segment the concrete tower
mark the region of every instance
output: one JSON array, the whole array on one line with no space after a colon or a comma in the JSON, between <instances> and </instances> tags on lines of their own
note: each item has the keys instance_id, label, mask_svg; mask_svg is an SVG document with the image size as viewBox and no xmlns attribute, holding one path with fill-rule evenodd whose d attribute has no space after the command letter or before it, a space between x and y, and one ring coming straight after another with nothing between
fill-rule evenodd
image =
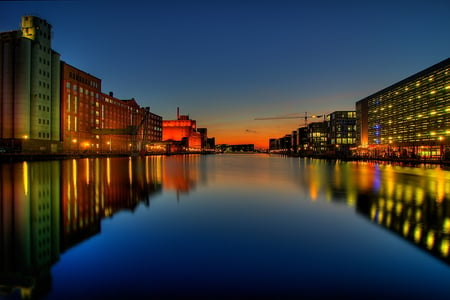
<instances>
[{"instance_id":1,"label":"concrete tower","mask_svg":"<svg viewBox=\"0 0 450 300\"><path fill-rule=\"evenodd\" d=\"M1 117L0 126L0 146L7 151L57 152L60 138L60 55L51 49L51 25L44 20L33 16L22 16L21 30L0 33L0 113Z\"/></svg>"}]
</instances>

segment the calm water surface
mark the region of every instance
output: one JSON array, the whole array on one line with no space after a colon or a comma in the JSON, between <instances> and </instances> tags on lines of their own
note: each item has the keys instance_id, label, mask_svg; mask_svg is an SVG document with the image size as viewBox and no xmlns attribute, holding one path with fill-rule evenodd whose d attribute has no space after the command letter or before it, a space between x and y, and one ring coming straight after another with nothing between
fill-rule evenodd
<instances>
[{"instance_id":1,"label":"calm water surface","mask_svg":"<svg viewBox=\"0 0 450 300\"><path fill-rule=\"evenodd\" d=\"M37 296L47 299L86 299L160 297L168 298L192 296L214 298L225 298L246 296L284 298L389 298L450 299L450 172L439 168L412 168L372 163L336 162L275 156L242 154L238 155L182 156L136 158L86 159L45 162L29 162L0 165L0 223L0 285L2 298L15 299Z\"/></svg>"}]
</instances>

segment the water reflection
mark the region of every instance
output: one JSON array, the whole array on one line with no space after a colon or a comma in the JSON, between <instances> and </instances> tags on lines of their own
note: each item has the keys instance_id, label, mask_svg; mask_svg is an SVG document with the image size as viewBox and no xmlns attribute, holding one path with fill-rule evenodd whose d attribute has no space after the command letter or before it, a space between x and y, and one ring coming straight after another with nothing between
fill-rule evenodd
<instances>
[{"instance_id":1,"label":"water reflection","mask_svg":"<svg viewBox=\"0 0 450 300\"><path fill-rule=\"evenodd\" d=\"M221 180L214 172L219 168L227 167L233 171L240 170L242 160L231 163L223 156L206 158L197 155L167 157L82 159L46 162L29 162L0 165L0 241L0 295L7 295L18 289L23 298L47 294L52 285L51 266L60 259L60 254L100 233L102 219L111 217L119 211L127 210L133 212L140 205L149 205L151 198L165 190L175 191L177 196L190 192L200 183L206 183L208 176ZM370 163L344 163L319 160L284 158L288 164L271 161L267 168L260 160L256 172L268 181L272 179L272 170L279 177L283 174L297 185L299 193L303 192L313 202L323 199L333 204L345 204L378 226L382 226L430 253L446 263L450 264L450 173L439 169L412 168ZM225 160L223 165L218 160Z\"/></svg>"},{"instance_id":2,"label":"water reflection","mask_svg":"<svg viewBox=\"0 0 450 300\"><path fill-rule=\"evenodd\" d=\"M301 177L300 185L309 192L310 198L314 202L321 193L329 201L346 203L347 205L356 207L356 211L366 217L372 222L392 231L450 265L450 173L439 168L413 168L393 165L362 162L341 163L322 160L300 159L299 164L299 171L305 175Z\"/></svg>"},{"instance_id":3,"label":"water reflection","mask_svg":"<svg viewBox=\"0 0 450 300\"><path fill-rule=\"evenodd\" d=\"M134 211L139 204L149 205L150 196L162 190L162 157L148 157L143 159L119 158L86 159L43 162L26 162L0 165L0 211L1 237L0 258L0 295L7 295L18 289L22 298L41 295L49 291L51 284L50 267L58 260L61 253L100 232L102 218L109 217L122 210Z\"/></svg>"}]
</instances>

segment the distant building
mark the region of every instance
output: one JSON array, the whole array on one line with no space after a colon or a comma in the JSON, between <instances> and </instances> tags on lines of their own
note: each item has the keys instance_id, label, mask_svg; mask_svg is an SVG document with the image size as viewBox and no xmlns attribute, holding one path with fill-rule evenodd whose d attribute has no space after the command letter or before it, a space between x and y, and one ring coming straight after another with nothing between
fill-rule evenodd
<instances>
[{"instance_id":1,"label":"distant building","mask_svg":"<svg viewBox=\"0 0 450 300\"><path fill-rule=\"evenodd\" d=\"M308 149L306 149L312 153L310 154L325 154L328 149L328 129L327 122L314 122L307 125L309 143L308 141Z\"/></svg>"},{"instance_id":2,"label":"distant building","mask_svg":"<svg viewBox=\"0 0 450 300\"><path fill-rule=\"evenodd\" d=\"M174 150L170 152L179 151L199 151L203 150L203 142L207 137L202 136L202 133L198 132L196 126L196 121L189 119L189 115L179 115L179 111L177 111L177 120L163 120L163 129L162 140L166 142L176 142L172 145L176 145L177 149L172 149ZM184 149L178 148L182 146Z\"/></svg>"},{"instance_id":3,"label":"distant building","mask_svg":"<svg viewBox=\"0 0 450 300\"><path fill-rule=\"evenodd\" d=\"M328 115L327 114L328 130L328 149L329 153L338 156L351 156L351 149L356 146L356 111L336 111Z\"/></svg>"},{"instance_id":4,"label":"distant building","mask_svg":"<svg viewBox=\"0 0 450 300\"><path fill-rule=\"evenodd\" d=\"M225 144L220 144L216 146L217 151L220 152L254 152L255 150L254 144L237 144L233 145Z\"/></svg>"},{"instance_id":5,"label":"distant building","mask_svg":"<svg viewBox=\"0 0 450 300\"><path fill-rule=\"evenodd\" d=\"M391 157L413 157L440 158L449 150L450 140L450 59L447 59L369 96L356 103L359 129L358 140L360 144L360 153L364 152L368 155Z\"/></svg>"},{"instance_id":6,"label":"distant building","mask_svg":"<svg viewBox=\"0 0 450 300\"><path fill-rule=\"evenodd\" d=\"M31 16L23 16L21 22L21 29L16 31L4 32L0 34L0 69L2 81L0 85L0 147L1 151L22 152L34 152L53 153L59 151L61 147L60 114L60 55L51 48L52 26L42 19Z\"/></svg>"}]
</instances>

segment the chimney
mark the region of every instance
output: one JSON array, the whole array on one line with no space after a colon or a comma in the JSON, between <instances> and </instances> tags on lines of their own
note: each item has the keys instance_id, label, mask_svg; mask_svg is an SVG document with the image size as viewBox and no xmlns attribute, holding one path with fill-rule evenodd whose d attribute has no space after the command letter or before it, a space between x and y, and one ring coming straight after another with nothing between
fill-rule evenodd
<instances>
[{"instance_id":1,"label":"chimney","mask_svg":"<svg viewBox=\"0 0 450 300\"><path fill-rule=\"evenodd\" d=\"M177 108L177 120L179 120L180 119L179 108L178 106Z\"/></svg>"},{"instance_id":2,"label":"chimney","mask_svg":"<svg viewBox=\"0 0 450 300\"><path fill-rule=\"evenodd\" d=\"M111 90L109 93L110 98L111 97L113 97L113 92Z\"/></svg>"}]
</instances>

